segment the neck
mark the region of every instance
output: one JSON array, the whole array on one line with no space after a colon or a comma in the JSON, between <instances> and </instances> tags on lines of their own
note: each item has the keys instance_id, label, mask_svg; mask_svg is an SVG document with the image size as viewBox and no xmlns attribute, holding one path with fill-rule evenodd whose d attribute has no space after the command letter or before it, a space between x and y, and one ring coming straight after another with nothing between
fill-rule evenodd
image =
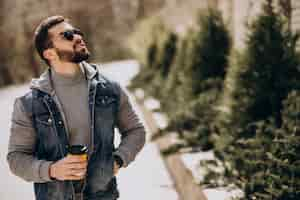
<instances>
[{"instance_id":1,"label":"neck","mask_svg":"<svg viewBox=\"0 0 300 200\"><path fill-rule=\"evenodd\" d=\"M55 71L56 72L63 75L70 76L76 75L80 69L79 65L78 63L64 62L58 62L56 63L52 63L51 67L52 67Z\"/></svg>"}]
</instances>

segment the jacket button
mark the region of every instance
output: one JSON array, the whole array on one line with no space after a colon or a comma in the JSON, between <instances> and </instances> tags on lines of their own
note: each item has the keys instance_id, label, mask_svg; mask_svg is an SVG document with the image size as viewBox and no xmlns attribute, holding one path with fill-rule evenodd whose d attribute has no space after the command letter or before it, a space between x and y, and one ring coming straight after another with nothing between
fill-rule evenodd
<instances>
[{"instance_id":1,"label":"jacket button","mask_svg":"<svg viewBox=\"0 0 300 200\"><path fill-rule=\"evenodd\" d=\"M62 121L57 122L61 125L62 125Z\"/></svg>"},{"instance_id":2,"label":"jacket button","mask_svg":"<svg viewBox=\"0 0 300 200\"><path fill-rule=\"evenodd\" d=\"M52 121L51 117L50 119L49 117L48 122L51 123Z\"/></svg>"}]
</instances>

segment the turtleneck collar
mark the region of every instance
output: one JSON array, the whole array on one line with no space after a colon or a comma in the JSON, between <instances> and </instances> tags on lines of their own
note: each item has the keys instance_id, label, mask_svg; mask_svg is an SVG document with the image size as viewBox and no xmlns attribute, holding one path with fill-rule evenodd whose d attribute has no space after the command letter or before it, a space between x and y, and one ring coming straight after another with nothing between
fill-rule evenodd
<instances>
[{"instance_id":1,"label":"turtleneck collar","mask_svg":"<svg viewBox=\"0 0 300 200\"><path fill-rule=\"evenodd\" d=\"M56 72L52 67L51 69L51 73L53 80L54 84L61 85L73 85L78 83L84 80L84 76L80 68L76 71L76 73L72 75L63 74Z\"/></svg>"}]
</instances>

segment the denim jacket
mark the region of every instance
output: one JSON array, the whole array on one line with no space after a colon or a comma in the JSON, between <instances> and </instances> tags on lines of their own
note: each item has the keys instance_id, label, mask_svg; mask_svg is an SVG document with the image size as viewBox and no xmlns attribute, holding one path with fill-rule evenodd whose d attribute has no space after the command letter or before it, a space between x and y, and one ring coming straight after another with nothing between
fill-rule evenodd
<instances>
[{"instance_id":1,"label":"denim jacket","mask_svg":"<svg viewBox=\"0 0 300 200\"><path fill-rule=\"evenodd\" d=\"M83 195L85 199L98 199L109 189L113 199L118 197L116 182L113 172L114 154L119 156L122 160L125 167L132 161L145 143L145 133L143 125L139 121L127 119L132 123L120 122L120 112L124 109L121 101L122 91L121 87L116 82L109 80L99 73L96 66L84 62L81 65L86 75L88 81L90 118L91 120L90 128L92 133L90 137L91 143L89 151L87 173L83 190ZM46 77L46 81L41 81L41 79L33 80L31 86L31 91L18 99L23 105L25 113L30 117L32 124L32 128L36 133L33 150L31 153L33 158L38 161L45 161L47 163L51 163L61 159L67 155L68 144L68 131L66 121L59 102L51 84L51 74L48 70L42 77ZM51 180L42 181L34 183L34 187L35 195L37 200L69 200L74 199L74 190L72 181ZM13 152L17 152L16 148L11 147L7 156L12 171L19 176L23 176L12 165L18 161ZM114 131L115 127L119 127L123 138L120 145L117 149L114 146ZM15 134L18 130L18 117L13 116L13 120L10 142L10 146L13 146ZM137 118L134 111L131 117ZM37 170L44 171L40 165ZM20 128L19 132L22 132Z\"/></svg>"}]
</instances>

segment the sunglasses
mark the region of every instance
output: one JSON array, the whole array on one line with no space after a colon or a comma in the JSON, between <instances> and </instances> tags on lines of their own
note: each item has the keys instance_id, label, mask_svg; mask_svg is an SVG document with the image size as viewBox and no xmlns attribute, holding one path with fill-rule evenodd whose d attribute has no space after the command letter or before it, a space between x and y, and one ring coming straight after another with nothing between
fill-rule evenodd
<instances>
[{"instance_id":1,"label":"sunglasses","mask_svg":"<svg viewBox=\"0 0 300 200\"><path fill-rule=\"evenodd\" d=\"M83 33L78 29L73 29L71 30L67 30L63 32L62 32L59 34L63 36L63 38L65 38L67 40L72 41L74 39L74 35L76 34L82 36L83 36Z\"/></svg>"}]
</instances>

